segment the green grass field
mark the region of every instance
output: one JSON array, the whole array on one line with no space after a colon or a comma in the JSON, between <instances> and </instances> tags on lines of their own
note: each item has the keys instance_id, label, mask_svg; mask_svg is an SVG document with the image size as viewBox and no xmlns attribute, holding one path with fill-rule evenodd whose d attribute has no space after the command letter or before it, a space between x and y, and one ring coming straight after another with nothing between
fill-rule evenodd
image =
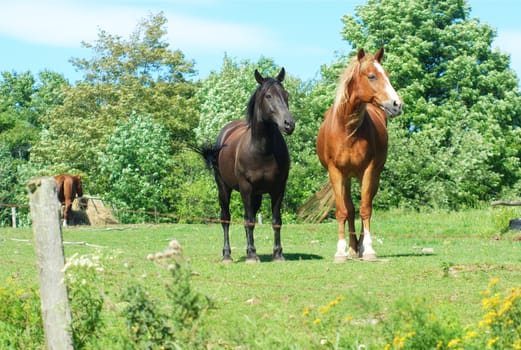
<instances>
[{"instance_id":1,"label":"green grass field","mask_svg":"<svg viewBox=\"0 0 521 350\"><path fill-rule=\"evenodd\" d=\"M339 320L348 319L340 334L352 348L382 349L386 342L382 335L388 319L399 310L399 302L405 300L423 303L436 312L456 318L464 325L477 324L482 315L481 294L491 279L498 278L499 291L521 286L521 243L518 231L499 234L502 209L496 208L461 212L411 213L399 211L375 213L373 220L374 246L379 258L377 262L349 261L340 265L332 263L337 241L335 223L297 225L289 224L282 227L282 240L286 261L281 263L271 262L273 236L269 225L256 226L255 241L261 264L244 264L245 240L242 225L232 225L231 236L233 264L220 264L222 245L221 225L147 225L67 228L63 232L64 241L89 244L65 244L65 257L75 254L100 254L105 269L107 318L117 307L117 295L130 281L141 280L154 292L160 290L167 272L146 259L147 254L162 251L171 239L177 239L183 248L184 256L190 260L193 273L192 281L195 289L211 298L216 306L205 315L208 348L252 349L271 348L305 349L328 348L321 344L323 330L305 316L308 310L317 310L335 300L341 300L321 326L338 327ZM31 229L2 228L0 232L0 281L13 277L26 286L35 286L37 279Z\"/></svg>"}]
</instances>

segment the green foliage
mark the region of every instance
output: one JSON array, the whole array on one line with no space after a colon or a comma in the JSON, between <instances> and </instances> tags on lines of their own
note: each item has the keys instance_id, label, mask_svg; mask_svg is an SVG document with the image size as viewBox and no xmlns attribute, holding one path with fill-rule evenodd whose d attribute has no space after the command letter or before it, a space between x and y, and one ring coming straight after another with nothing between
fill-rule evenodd
<instances>
[{"instance_id":1,"label":"green foliage","mask_svg":"<svg viewBox=\"0 0 521 350\"><path fill-rule=\"evenodd\" d=\"M449 316L440 315L433 310L426 300L402 300L396 306L397 312L393 314L389 320L386 320L385 330L387 339L392 339L384 349L435 349L440 348L445 349L446 345L461 334L462 328L457 320Z\"/></svg>"},{"instance_id":2,"label":"green foliage","mask_svg":"<svg viewBox=\"0 0 521 350\"><path fill-rule=\"evenodd\" d=\"M127 288L122 295L122 300L128 303L123 313L127 321L128 331L132 340L138 349L155 349L161 346L165 349L175 349L176 347L174 330L168 325L166 315L162 315L158 305L152 301L142 286L135 285Z\"/></svg>"},{"instance_id":3,"label":"green foliage","mask_svg":"<svg viewBox=\"0 0 521 350\"><path fill-rule=\"evenodd\" d=\"M104 326L101 316L104 302L103 295L103 274L104 270L100 263L100 255L81 255L75 254L68 258L64 269L68 291L69 301L72 319L72 330L74 349L86 349L90 343L102 334L102 330Z\"/></svg>"},{"instance_id":4,"label":"green foliage","mask_svg":"<svg viewBox=\"0 0 521 350\"><path fill-rule=\"evenodd\" d=\"M342 37L355 48L363 47L372 51L384 45L387 53L384 64L390 73L392 82L405 102L405 113L393 120L390 138L394 148L389 154L388 171L382 177L382 188L393 188L384 206L403 204L437 206L453 208L472 205L497 195L505 188L515 185L520 179L520 147L516 141L521 135L521 98L515 73L508 67L509 57L491 48L496 32L489 26L469 17L470 8L465 0L429 1L369 0L366 5L358 7L355 15L344 15Z\"/></svg>"},{"instance_id":5,"label":"green foliage","mask_svg":"<svg viewBox=\"0 0 521 350\"><path fill-rule=\"evenodd\" d=\"M85 48L92 49L92 59L72 59L71 61L76 68L84 73L85 78L74 86L64 90L63 104L47 112L44 117L45 130L41 134L40 140L34 148L32 161L54 173L58 171L81 172L86 175L85 188L86 193L102 193L107 192L108 179L101 174L97 156L103 153L115 128L134 114L150 116L157 124L161 124L169 134L168 144L171 148L170 153L174 153L193 137L192 130L197 124L194 97L196 84L187 79L194 74L193 63L185 59L183 54L178 50L171 50L166 39L166 17L161 13L142 20L128 40L100 31L98 38L93 44L84 43Z\"/></svg>"},{"instance_id":6,"label":"green foliage","mask_svg":"<svg viewBox=\"0 0 521 350\"><path fill-rule=\"evenodd\" d=\"M16 181L16 166L15 161L12 157L8 148L7 145L0 143L0 203L10 204L14 203L13 193L12 189ZM0 226L9 226L11 219L11 210L7 207L0 207Z\"/></svg>"},{"instance_id":7,"label":"green foliage","mask_svg":"<svg viewBox=\"0 0 521 350\"><path fill-rule=\"evenodd\" d=\"M92 51L88 58L73 58L70 63L83 74L83 79L71 86L61 74L45 71L35 77L30 73L2 72L0 79L0 157L3 161L0 200L27 205L25 182L31 176L69 172L83 174L85 192L99 195L119 191L119 197L132 185L138 196L113 199L127 209L158 211L172 217L161 219L191 222L197 217L216 218L218 210L213 177L201 169L201 160L187 153L186 146L214 141L218 132L228 121L243 118L248 100L257 86L252 74L256 68L264 75L276 75L281 67L270 58L261 57L256 63L248 60L236 61L225 55L221 68L200 81L195 81L195 64L178 49L171 48L167 39L166 18L161 12L142 19L128 39L100 30L96 41L82 45ZM509 56L491 48L497 31L470 15L470 8L467 0L430 1L426 0L368 0L365 5L357 7L355 13L343 15L342 37L353 50L362 47L374 53L381 45L386 49L384 65L391 74L391 81L405 102L404 114L389 121L390 149L375 206L379 208L403 207L456 209L479 206L481 202L502 197L517 197L521 188L521 96L516 75L509 67ZM290 94L290 109L296 119L296 132L286 138L292 162L283 208L285 222L294 221L299 207L328 179L318 161L315 150L316 135L325 111L332 104L338 77L348 59L342 55L337 62L321 66L321 74L317 79L305 82L293 76L289 64L284 85ZM156 182L140 179L135 170L133 180L115 168L109 175L102 156L108 148L115 130L136 115L146 116L167 132L169 149L160 155L165 165L164 178L154 192L149 187ZM233 218L242 218L243 212L240 200L234 197L232 211ZM112 179L121 176L127 183L115 190ZM8 210L0 209L0 225L7 225ZM264 199L261 211L266 218L270 212L269 201ZM139 215L129 219L135 221L151 221L151 215ZM30 224L25 211L21 216L22 224ZM145 206L145 198L152 192L156 193Z\"/></svg>"},{"instance_id":8,"label":"green foliage","mask_svg":"<svg viewBox=\"0 0 521 350\"><path fill-rule=\"evenodd\" d=\"M169 269L173 281L165 284L165 297L170 306L165 313L164 303L152 299L144 286L135 284L128 287L122 294L122 298L127 304L122 313L126 320L128 331L137 348L142 349L173 349L202 348L205 337L205 331L199 327L205 311L210 307L209 299L194 290L191 284L191 269L184 259L180 244L175 240L171 240L169 247L164 253L149 254L149 260L154 260L159 265Z\"/></svg>"},{"instance_id":9,"label":"green foliage","mask_svg":"<svg viewBox=\"0 0 521 350\"><path fill-rule=\"evenodd\" d=\"M0 288L0 348L5 349L43 349L44 338L42 321L40 313L40 299L36 290L23 288L21 281L10 277Z\"/></svg>"},{"instance_id":10,"label":"green foliage","mask_svg":"<svg viewBox=\"0 0 521 350\"><path fill-rule=\"evenodd\" d=\"M115 129L113 135L109 138L107 147L100 156L99 164L101 174L108 179L106 198L110 199L118 209L129 209L133 210L166 212L168 208L164 204L162 196L164 187L166 187L165 178L171 166L169 136L163 126L154 122L150 117L131 115L128 121L123 123ZM120 218L124 220L142 221L140 214L132 215L121 213Z\"/></svg>"}]
</instances>

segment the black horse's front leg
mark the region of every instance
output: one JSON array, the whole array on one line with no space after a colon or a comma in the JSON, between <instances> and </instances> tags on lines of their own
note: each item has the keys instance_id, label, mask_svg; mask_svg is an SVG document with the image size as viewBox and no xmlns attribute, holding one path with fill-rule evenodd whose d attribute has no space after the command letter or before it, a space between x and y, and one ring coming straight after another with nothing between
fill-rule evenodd
<instances>
[{"instance_id":1,"label":"black horse's front leg","mask_svg":"<svg viewBox=\"0 0 521 350\"><path fill-rule=\"evenodd\" d=\"M282 254L281 238L280 235L282 223L281 215L280 210L282 201L283 193L278 195L274 198L272 195L272 225L274 233L274 237L273 260L276 261L284 261L284 258Z\"/></svg>"},{"instance_id":2,"label":"black horse's front leg","mask_svg":"<svg viewBox=\"0 0 521 350\"><path fill-rule=\"evenodd\" d=\"M260 261L256 253L256 249L254 243L255 216L257 212L260 207L262 196L256 195L249 195L241 193L245 210L244 223L245 227L247 244L246 255L247 253L246 260L247 263L255 263Z\"/></svg>"}]
</instances>

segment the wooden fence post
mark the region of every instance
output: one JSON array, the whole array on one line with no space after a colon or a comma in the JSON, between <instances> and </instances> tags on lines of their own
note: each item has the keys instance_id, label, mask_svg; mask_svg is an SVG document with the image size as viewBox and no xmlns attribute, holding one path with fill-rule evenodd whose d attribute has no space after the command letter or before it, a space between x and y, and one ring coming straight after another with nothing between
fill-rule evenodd
<instances>
[{"instance_id":1,"label":"wooden fence post","mask_svg":"<svg viewBox=\"0 0 521 350\"><path fill-rule=\"evenodd\" d=\"M47 350L72 350L71 315L65 282L64 263L64 256L61 227L59 218L60 204L57 198L55 181L53 177L37 177L29 180L27 184L30 198L30 207L39 279L42 314Z\"/></svg>"},{"instance_id":2,"label":"wooden fence post","mask_svg":"<svg viewBox=\"0 0 521 350\"><path fill-rule=\"evenodd\" d=\"M11 210L12 224L12 228L16 228L17 227L16 216L16 208L17 207L13 206L12 205Z\"/></svg>"}]
</instances>

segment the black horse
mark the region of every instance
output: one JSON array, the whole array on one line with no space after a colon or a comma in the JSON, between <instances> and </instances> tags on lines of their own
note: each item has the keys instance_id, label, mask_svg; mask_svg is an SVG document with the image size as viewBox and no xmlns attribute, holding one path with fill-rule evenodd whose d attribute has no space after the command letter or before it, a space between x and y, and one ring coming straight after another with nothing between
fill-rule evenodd
<instances>
[{"instance_id":1,"label":"black horse","mask_svg":"<svg viewBox=\"0 0 521 350\"><path fill-rule=\"evenodd\" d=\"M219 132L215 146L203 147L198 150L213 170L219 193L219 201L221 209L221 220L224 233L223 262L232 262L229 238L230 213L229 208L231 192L235 190L240 192L245 212L244 217L247 242L247 253L246 262L258 262L254 241L255 216L260 207L263 194L267 193L271 196L272 218L272 225L274 232L273 260L283 260L280 232L282 223L280 211L289 171L290 158L283 134L291 134L295 127L295 121L288 108L288 94L282 84L285 74L283 67L275 79L269 77L263 78L256 69L254 76L259 85L249 101L247 111L247 120L236 120L225 125Z\"/></svg>"}]
</instances>

